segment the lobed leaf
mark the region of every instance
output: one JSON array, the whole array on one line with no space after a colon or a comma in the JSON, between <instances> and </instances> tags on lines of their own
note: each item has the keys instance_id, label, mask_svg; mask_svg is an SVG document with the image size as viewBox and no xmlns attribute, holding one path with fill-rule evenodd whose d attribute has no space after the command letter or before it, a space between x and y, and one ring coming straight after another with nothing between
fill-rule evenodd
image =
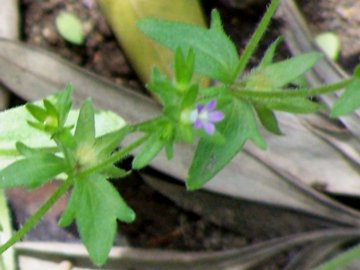
<instances>
[{"instance_id":1,"label":"lobed leaf","mask_svg":"<svg viewBox=\"0 0 360 270\"><path fill-rule=\"evenodd\" d=\"M212 13L212 21L210 29L203 28L193 25L164 20L152 19L144 19L137 24L141 31L154 40L174 51L179 47L186 52L191 49L195 55L195 61L194 70L199 73L220 81L227 83L232 82L232 75L239 61L239 57L235 46L225 33L222 26L219 13L215 9Z\"/></svg>"},{"instance_id":2,"label":"lobed leaf","mask_svg":"<svg viewBox=\"0 0 360 270\"><path fill-rule=\"evenodd\" d=\"M91 259L96 265L100 265L104 264L112 247L116 232L117 220L118 219L124 222L132 222L135 218L135 214L132 210L121 197L117 190L106 180L105 176L98 174L92 174L84 178L76 179L69 203L59 223L62 226L68 226L75 218L81 239L88 251Z\"/></svg>"}]
</instances>

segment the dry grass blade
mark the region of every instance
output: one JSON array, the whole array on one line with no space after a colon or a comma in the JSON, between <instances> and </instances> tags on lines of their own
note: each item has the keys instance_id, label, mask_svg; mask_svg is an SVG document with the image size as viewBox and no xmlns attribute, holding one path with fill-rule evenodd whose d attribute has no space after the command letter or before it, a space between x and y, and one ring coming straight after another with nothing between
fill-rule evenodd
<instances>
[{"instance_id":1,"label":"dry grass blade","mask_svg":"<svg viewBox=\"0 0 360 270\"><path fill-rule=\"evenodd\" d=\"M346 244L347 240L343 241L335 240L327 240L329 241L316 242L311 245L305 246L289 263L284 270L296 270L311 269L315 267L323 262L331 256L337 252Z\"/></svg>"},{"instance_id":2,"label":"dry grass blade","mask_svg":"<svg viewBox=\"0 0 360 270\"><path fill-rule=\"evenodd\" d=\"M159 250L148 250L133 248L114 247L111 251L107 263L103 267L106 269L125 269L134 268L143 270L192 269L196 270L239 269L248 269L281 252L298 246L315 242L319 243L331 241L334 242L340 242L360 237L358 230L350 229L335 229L321 231L309 232L281 238L277 238L261 243L248 246L244 248L225 251L203 252L186 252ZM35 242L22 242L15 245L18 255L24 262L24 257L44 260L48 262L55 262L70 261L72 265L78 269L93 269L85 248L79 244ZM21 265L21 270L33 270L25 265Z\"/></svg>"}]
</instances>

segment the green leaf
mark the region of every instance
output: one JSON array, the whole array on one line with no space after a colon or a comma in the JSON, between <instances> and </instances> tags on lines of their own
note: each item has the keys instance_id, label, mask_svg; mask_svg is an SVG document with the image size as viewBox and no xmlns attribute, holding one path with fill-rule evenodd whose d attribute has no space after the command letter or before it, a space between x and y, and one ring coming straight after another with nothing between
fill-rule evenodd
<instances>
[{"instance_id":1,"label":"green leaf","mask_svg":"<svg viewBox=\"0 0 360 270\"><path fill-rule=\"evenodd\" d=\"M272 83L272 88L279 88L284 86L296 79L308 70L312 68L316 64L321 57L322 59L322 54L316 53L308 53L293 57L289 59L267 66L262 72L269 78Z\"/></svg>"},{"instance_id":2,"label":"green leaf","mask_svg":"<svg viewBox=\"0 0 360 270\"><path fill-rule=\"evenodd\" d=\"M360 78L358 77L354 77L353 81L346 87L343 93L340 97L335 103L331 111L331 117L338 117L347 114L351 113L360 107Z\"/></svg>"},{"instance_id":3,"label":"green leaf","mask_svg":"<svg viewBox=\"0 0 360 270\"><path fill-rule=\"evenodd\" d=\"M174 149L173 148L173 144L172 142L168 142L165 146L165 150L167 159L170 160L173 158Z\"/></svg>"},{"instance_id":4,"label":"green leaf","mask_svg":"<svg viewBox=\"0 0 360 270\"><path fill-rule=\"evenodd\" d=\"M60 221L60 225L68 225L75 218L79 233L81 239L88 251L91 259L96 265L100 265L104 264L112 246L116 232L117 219L127 223L135 221L135 213L126 203L121 197L117 190L106 180L104 176L97 174L93 174L83 179L76 179L69 203Z\"/></svg>"},{"instance_id":5,"label":"green leaf","mask_svg":"<svg viewBox=\"0 0 360 270\"><path fill-rule=\"evenodd\" d=\"M65 208L57 224L61 227L66 227L68 226L73 222L76 217L76 213L78 209L78 206L82 204L81 199L81 189L75 182L74 187L71 193L71 195Z\"/></svg>"},{"instance_id":6,"label":"green leaf","mask_svg":"<svg viewBox=\"0 0 360 270\"><path fill-rule=\"evenodd\" d=\"M45 132L45 128L44 125L38 122L28 121L30 120L26 121L28 125L35 129Z\"/></svg>"},{"instance_id":7,"label":"green leaf","mask_svg":"<svg viewBox=\"0 0 360 270\"><path fill-rule=\"evenodd\" d=\"M305 74L301 75L297 78L290 83L298 88L310 88L310 85L307 79L306 78Z\"/></svg>"},{"instance_id":8,"label":"green leaf","mask_svg":"<svg viewBox=\"0 0 360 270\"><path fill-rule=\"evenodd\" d=\"M188 86L190 85L193 74L194 66L194 61L195 59L194 52L190 49L185 56L180 48L177 48L175 54L175 63L174 68L177 88L180 90L187 90Z\"/></svg>"},{"instance_id":9,"label":"green leaf","mask_svg":"<svg viewBox=\"0 0 360 270\"><path fill-rule=\"evenodd\" d=\"M16 144L16 148L19 153L24 156L27 157L31 156L35 154L35 150L27 146L21 142L17 142Z\"/></svg>"},{"instance_id":10,"label":"green leaf","mask_svg":"<svg viewBox=\"0 0 360 270\"><path fill-rule=\"evenodd\" d=\"M223 95L228 95L231 91L227 86L221 85L219 86L215 86L201 89L201 98L205 100L209 101L212 99L217 99L217 97L219 97Z\"/></svg>"},{"instance_id":11,"label":"green leaf","mask_svg":"<svg viewBox=\"0 0 360 270\"><path fill-rule=\"evenodd\" d=\"M98 159L101 160L106 158L109 157L116 147L118 147L127 134L131 131L130 130L128 126L126 126L118 130L108 133L96 138L95 141L94 148L97 154Z\"/></svg>"},{"instance_id":12,"label":"green leaf","mask_svg":"<svg viewBox=\"0 0 360 270\"><path fill-rule=\"evenodd\" d=\"M69 128L63 128L63 129L59 131L55 134L58 140L66 147L70 149L75 149L76 145L76 142L74 137Z\"/></svg>"},{"instance_id":13,"label":"green leaf","mask_svg":"<svg viewBox=\"0 0 360 270\"><path fill-rule=\"evenodd\" d=\"M117 167L113 165L109 166L100 172L102 174L106 176L106 178L118 179L123 178L127 176L131 173L131 171L127 171L123 169Z\"/></svg>"},{"instance_id":14,"label":"green leaf","mask_svg":"<svg viewBox=\"0 0 360 270\"><path fill-rule=\"evenodd\" d=\"M186 185L189 190L194 190L202 187L207 182L232 160L235 155L241 150L248 139L252 140L260 148L266 148L266 143L258 131L255 116L252 107L248 102L240 100L231 100L227 99L220 102L219 99L219 107L225 114L225 120L217 124L217 128L221 134L225 137L225 142L222 144L213 144L206 140L201 139L198 145L190 168Z\"/></svg>"},{"instance_id":15,"label":"green leaf","mask_svg":"<svg viewBox=\"0 0 360 270\"><path fill-rule=\"evenodd\" d=\"M166 76L161 74L159 70L155 67L152 71L152 78L151 82L146 85L149 90L156 94L159 98L165 110L170 107L175 105L177 100L177 91L173 84L172 83Z\"/></svg>"},{"instance_id":16,"label":"green leaf","mask_svg":"<svg viewBox=\"0 0 360 270\"><path fill-rule=\"evenodd\" d=\"M69 84L64 88L64 90L57 94L56 93L57 101L57 109L59 113L59 124L61 128L65 123L67 119L69 113L72 106L72 100L73 86Z\"/></svg>"},{"instance_id":17,"label":"green leaf","mask_svg":"<svg viewBox=\"0 0 360 270\"><path fill-rule=\"evenodd\" d=\"M176 135L176 138L178 141L182 141L188 144L192 144L194 139L194 134L195 136L194 130L191 124L185 124L182 123L178 124Z\"/></svg>"},{"instance_id":18,"label":"green leaf","mask_svg":"<svg viewBox=\"0 0 360 270\"><path fill-rule=\"evenodd\" d=\"M174 51L179 47L184 51L193 50L195 55L195 71L214 79L227 83L232 82L232 75L239 61L239 57L235 46L225 33L222 26L219 13L215 9L212 13L212 21L210 29L203 28L193 25L170 21L153 19L144 19L137 24L141 31L151 38Z\"/></svg>"},{"instance_id":19,"label":"green leaf","mask_svg":"<svg viewBox=\"0 0 360 270\"><path fill-rule=\"evenodd\" d=\"M49 100L45 99L44 98L43 103L45 108L49 115L57 117L58 116L58 112L57 109Z\"/></svg>"},{"instance_id":20,"label":"green leaf","mask_svg":"<svg viewBox=\"0 0 360 270\"><path fill-rule=\"evenodd\" d=\"M21 142L17 142L16 144L16 148L18 152L22 155L26 157L30 157L37 154L41 152L44 153L50 153L51 151L53 152L56 150L54 149L44 149L46 148L40 149L32 148L28 146Z\"/></svg>"},{"instance_id":21,"label":"green leaf","mask_svg":"<svg viewBox=\"0 0 360 270\"><path fill-rule=\"evenodd\" d=\"M283 87L295 80L305 72L311 68L322 56L321 54L317 53L306 53L283 61L268 65L264 68L259 69L250 74L249 80L246 87L258 89L269 90Z\"/></svg>"},{"instance_id":22,"label":"green leaf","mask_svg":"<svg viewBox=\"0 0 360 270\"><path fill-rule=\"evenodd\" d=\"M255 106L255 109L259 119L265 129L272 133L276 134L277 135L281 135L282 133L279 127L278 122L275 115L272 111L265 107L261 106Z\"/></svg>"},{"instance_id":23,"label":"green leaf","mask_svg":"<svg viewBox=\"0 0 360 270\"><path fill-rule=\"evenodd\" d=\"M284 39L283 37L278 37L269 47L265 53L259 65L257 66L260 68L264 68L269 65L273 62L273 58L275 54L276 50L278 46Z\"/></svg>"},{"instance_id":24,"label":"green leaf","mask_svg":"<svg viewBox=\"0 0 360 270\"><path fill-rule=\"evenodd\" d=\"M0 171L0 187L3 188L24 187L31 188L36 188L49 181L62 172L66 171L66 167L64 161L60 158L52 154L48 153L39 153L32 156L16 161L7 167Z\"/></svg>"},{"instance_id":25,"label":"green leaf","mask_svg":"<svg viewBox=\"0 0 360 270\"><path fill-rule=\"evenodd\" d=\"M74 44L79 45L83 44L85 38L84 35L82 23L80 19L75 15L69 12L61 12L56 18L56 25L57 29L62 37L66 40Z\"/></svg>"},{"instance_id":26,"label":"green leaf","mask_svg":"<svg viewBox=\"0 0 360 270\"><path fill-rule=\"evenodd\" d=\"M28 110L35 119L42 123L44 122L48 115L48 113L42 108L41 107L31 103L29 103L25 105L26 109Z\"/></svg>"},{"instance_id":27,"label":"green leaf","mask_svg":"<svg viewBox=\"0 0 360 270\"><path fill-rule=\"evenodd\" d=\"M86 100L82 105L80 109L79 115L76 126L74 137L78 144L82 144L93 145L95 141L95 126L94 111L93 106L91 100Z\"/></svg>"},{"instance_id":28,"label":"green leaf","mask_svg":"<svg viewBox=\"0 0 360 270\"><path fill-rule=\"evenodd\" d=\"M313 113L319 110L323 105L319 103L314 102L306 98L298 97L300 98L291 98L273 99L266 102L266 107L273 110L282 111L288 112L296 114L302 114Z\"/></svg>"},{"instance_id":29,"label":"green leaf","mask_svg":"<svg viewBox=\"0 0 360 270\"><path fill-rule=\"evenodd\" d=\"M183 97L183 99L181 102L180 107L182 110L187 109L192 109L196 106L195 105L198 95L199 89L198 85L194 85L190 87Z\"/></svg>"},{"instance_id":30,"label":"green leaf","mask_svg":"<svg viewBox=\"0 0 360 270\"><path fill-rule=\"evenodd\" d=\"M138 170L145 167L146 166L150 163L161 150L164 147L165 143L162 139L159 138L159 134L157 133L153 133L155 134L150 135L148 139L143 143L142 147L138 153L136 155L132 163L132 168Z\"/></svg>"}]
</instances>

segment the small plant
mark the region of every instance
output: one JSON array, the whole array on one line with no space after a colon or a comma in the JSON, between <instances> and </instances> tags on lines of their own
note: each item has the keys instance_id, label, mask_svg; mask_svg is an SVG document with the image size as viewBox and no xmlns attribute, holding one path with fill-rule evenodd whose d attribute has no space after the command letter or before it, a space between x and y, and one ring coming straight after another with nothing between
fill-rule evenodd
<instances>
[{"instance_id":1,"label":"small plant","mask_svg":"<svg viewBox=\"0 0 360 270\"><path fill-rule=\"evenodd\" d=\"M315 42L325 54L326 56L335 61L337 61L339 57L341 50L341 44L339 36L332 32L325 32L318 34L315 38Z\"/></svg>"},{"instance_id":2,"label":"small plant","mask_svg":"<svg viewBox=\"0 0 360 270\"><path fill-rule=\"evenodd\" d=\"M56 18L56 22L55 20L56 27L60 35L67 41L76 45L82 45L84 42L84 38L85 40L84 34L83 25L80 19L75 15L69 12L61 12Z\"/></svg>"},{"instance_id":3,"label":"small plant","mask_svg":"<svg viewBox=\"0 0 360 270\"><path fill-rule=\"evenodd\" d=\"M87 100L82 104L76 121L68 121L69 114L73 113L71 99L72 89L69 85L60 93L39 103L25 105L31 117L28 121L34 132L46 133L53 143L35 147L19 141L13 151L19 158L0 171L0 188L10 188L19 186L34 189L59 176L64 179L61 186L12 238L0 248L1 253L17 241L36 224L48 209L68 190L72 188L70 200L59 222L59 226L67 226L75 220L81 238L89 253L91 260L99 266L105 263L115 237L117 220L129 223L135 219L135 214L108 180L121 178L130 173L113 165L132 153L135 149L140 148L132 161L132 169L137 170L147 166L163 149L168 159L173 157L173 144L181 142L197 145L186 181L186 187L190 190L199 189L225 166L241 151L245 143L250 140L262 149L266 150L266 143L259 130L259 123L268 131L277 135L281 133L274 111L285 111L291 113L312 113L319 110L328 111L333 118L351 112L360 107L360 67L356 70L354 76L347 80L317 88L289 88L289 85L311 68L322 56L318 53L308 53L274 63L273 58L277 47L282 39L275 40L265 53L259 65L249 72L244 72L249 60L266 29L279 1L273 0L241 56L237 52L235 45L224 32L219 14L216 10L212 11L210 28L206 29L191 25L155 19L140 20L139 28L151 38L174 51L173 78L169 78L153 68L152 81L145 86L156 95L163 106L163 112L158 116L141 123L131 123L97 136L96 125L96 115L91 100ZM330 110L321 104L310 100L309 97L336 91L345 88L344 93ZM214 86L203 87L193 74L200 74L214 81ZM128 135L135 132L142 135L121 149L117 148Z\"/></svg>"}]
</instances>

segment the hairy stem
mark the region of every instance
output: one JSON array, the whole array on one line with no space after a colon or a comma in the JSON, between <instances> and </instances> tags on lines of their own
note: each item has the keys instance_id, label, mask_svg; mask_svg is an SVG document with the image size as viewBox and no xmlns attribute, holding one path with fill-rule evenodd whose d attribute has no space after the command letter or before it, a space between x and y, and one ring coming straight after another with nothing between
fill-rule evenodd
<instances>
[{"instance_id":1,"label":"hairy stem","mask_svg":"<svg viewBox=\"0 0 360 270\"><path fill-rule=\"evenodd\" d=\"M272 0L272 1L263 17L260 22L256 30L247 44L242 54L238 64L233 75L232 80L233 81L235 81L238 76L243 72L245 68L256 48L258 44L266 30L277 7L279 3L279 0Z\"/></svg>"},{"instance_id":2,"label":"hairy stem","mask_svg":"<svg viewBox=\"0 0 360 270\"><path fill-rule=\"evenodd\" d=\"M4 252L18 241L34 227L44 215L56 202L69 188L72 184L73 180L70 176L48 199L26 222L8 241L1 246L0 247L0 255Z\"/></svg>"},{"instance_id":3,"label":"hairy stem","mask_svg":"<svg viewBox=\"0 0 360 270\"><path fill-rule=\"evenodd\" d=\"M336 91L344 88L354 79L348 79L336 83L323 86L317 88L295 89L291 89L285 90L287 89L272 91L260 91L256 89L247 89L235 88L234 95L241 98L247 98L249 99L260 100L286 98L308 97L313 96L320 95Z\"/></svg>"}]
</instances>

